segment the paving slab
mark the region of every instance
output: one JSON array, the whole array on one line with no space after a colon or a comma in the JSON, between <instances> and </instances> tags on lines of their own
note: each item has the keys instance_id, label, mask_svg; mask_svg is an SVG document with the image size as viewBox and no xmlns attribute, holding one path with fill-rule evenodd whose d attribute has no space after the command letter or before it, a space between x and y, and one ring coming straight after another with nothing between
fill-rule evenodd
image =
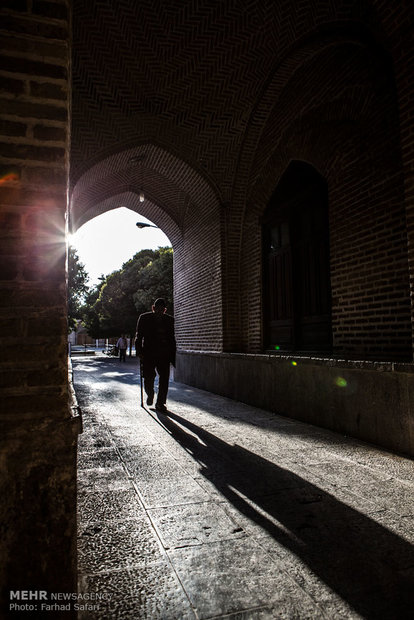
<instances>
[{"instance_id":1,"label":"paving slab","mask_svg":"<svg viewBox=\"0 0 414 620\"><path fill-rule=\"evenodd\" d=\"M139 487L139 491L144 503L148 509L157 507L172 506L199 503L210 499L209 493L195 480L190 476L181 476L177 479L169 479L145 481L141 479Z\"/></svg>"},{"instance_id":2,"label":"paving slab","mask_svg":"<svg viewBox=\"0 0 414 620\"><path fill-rule=\"evenodd\" d=\"M123 487L116 489L104 487L95 491L81 485L78 492L78 517L79 523L84 524L107 520L122 521L140 516L142 517L143 508L135 489L132 485L128 484L127 488Z\"/></svg>"},{"instance_id":3,"label":"paving slab","mask_svg":"<svg viewBox=\"0 0 414 620\"><path fill-rule=\"evenodd\" d=\"M80 573L95 573L112 568L125 568L131 566L153 562L162 558L159 542L148 522L142 518L107 521L97 521L85 524L79 528L79 542L78 547Z\"/></svg>"},{"instance_id":4,"label":"paving slab","mask_svg":"<svg viewBox=\"0 0 414 620\"><path fill-rule=\"evenodd\" d=\"M109 467L97 467L89 469L78 469L78 483L79 493L87 489L91 494L96 491L100 491L104 492L113 489L127 489L131 488L131 481L123 466L120 464Z\"/></svg>"},{"instance_id":5,"label":"paving slab","mask_svg":"<svg viewBox=\"0 0 414 620\"><path fill-rule=\"evenodd\" d=\"M139 406L140 397L138 365L134 357L121 366L117 360L96 356L73 360L75 387L83 414L84 432L79 441L78 511L79 515L79 591L109 594L94 610L81 610L79 620L100 619L198 620L349 619L395 620L412 619L414 606L414 461L356 440L187 386L171 382L167 415Z\"/></svg>"},{"instance_id":6,"label":"paving slab","mask_svg":"<svg viewBox=\"0 0 414 620\"><path fill-rule=\"evenodd\" d=\"M279 617L290 617L293 608L297 618L314 618L323 612L316 602L309 597L299 584L280 568L276 567L270 556L250 539L245 538L237 540L214 542L208 545L171 550L169 555L179 571L183 585L199 618L209 618L248 609L250 607L270 604L279 611Z\"/></svg>"},{"instance_id":7,"label":"paving slab","mask_svg":"<svg viewBox=\"0 0 414 620\"><path fill-rule=\"evenodd\" d=\"M150 509L149 515L159 534L162 543L165 549L179 548L237 538L247 537L247 535L240 526L221 505L215 505L210 501L201 503Z\"/></svg>"},{"instance_id":8,"label":"paving slab","mask_svg":"<svg viewBox=\"0 0 414 620\"><path fill-rule=\"evenodd\" d=\"M78 615L79 620L109 620L113 618L120 620L139 620L158 619L181 620L195 620L197 617L176 575L169 562L164 560L156 563L150 563L123 570L104 571L96 574L83 573L80 579L80 589L84 592L90 592L105 593L107 598L97 601L97 609L83 611Z\"/></svg>"}]
</instances>

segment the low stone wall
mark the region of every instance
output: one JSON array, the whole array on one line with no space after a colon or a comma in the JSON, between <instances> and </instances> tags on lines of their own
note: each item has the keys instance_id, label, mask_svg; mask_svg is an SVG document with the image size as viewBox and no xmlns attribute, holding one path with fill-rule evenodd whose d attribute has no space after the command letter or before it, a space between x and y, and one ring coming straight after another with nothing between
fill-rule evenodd
<instances>
[{"instance_id":1,"label":"low stone wall","mask_svg":"<svg viewBox=\"0 0 414 620\"><path fill-rule=\"evenodd\" d=\"M296 419L326 428L364 440L394 451L414 456L414 416L412 407L414 399L414 364L326 359L300 356L235 354L194 351L180 351L177 355L175 380Z\"/></svg>"}]
</instances>

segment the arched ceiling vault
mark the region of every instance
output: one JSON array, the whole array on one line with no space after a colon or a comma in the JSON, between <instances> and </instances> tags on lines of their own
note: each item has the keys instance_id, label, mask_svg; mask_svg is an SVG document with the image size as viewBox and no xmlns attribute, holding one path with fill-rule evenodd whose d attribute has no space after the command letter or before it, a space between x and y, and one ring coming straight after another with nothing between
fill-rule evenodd
<instances>
[{"instance_id":1,"label":"arched ceiling vault","mask_svg":"<svg viewBox=\"0 0 414 620\"><path fill-rule=\"evenodd\" d=\"M146 144L122 151L104 159L90 168L77 182L72 192L70 226L72 232L94 217L122 205L149 218L162 228L171 240L176 239L184 228L184 220L187 209L195 209L216 208L220 201L214 188L196 171L175 156L152 144ZM140 192L144 193L145 201L140 203L139 196Z\"/></svg>"},{"instance_id":2,"label":"arched ceiling vault","mask_svg":"<svg viewBox=\"0 0 414 620\"><path fill-rule=\"evenodd\" d=\"M72 188L88 169L109 154L143 142L162 144L168 151L177 153L195 169L204 168L224 190L230 181L228 166L237 151L249 112L274 60L275 28L280 16L273 0L263 0L246 4L242 2L212 2L208 0L171 0L167 3L162 0L73 0L73 73L71 182Z\"/></svg>"},{"instance_id":3,"label":"arched ceiling vault","mask_svg":"<svg viewBox=\"0 0 414 620\"><path fill-rule=\"evenodd\" d=\"M145 201L141 202L139 198L139 194L132 192L117 193L93 205L90 210L86 211L78 222L78 228L88 221L111 210L121 207L125 207L150 220L156 224L166 235L169 239L173 247L176 248L182 239L181 231L174 220L159 206L146 196Z\"/></svg>"},{"instance_id":4,"label":"arched ceiling vault","mask_svg":"<svg viewBox=\"0 0 414 620\"><path fill-rule=\"evenodd\" d=\"M70 181L72 197L72 225L74 229L104 207L115 208L118 194L131 196L131 208L135 209L133 197L143 184L150 203L163 211L178 228L182 228L186 210L241 202L234 195L246 196L257 166L251 167L266 119L281 99L279 90L284 82L282 60L288 58L300 42L328 36L323 33L337 17L331 2L293 2L289 0L225 0L221 1L203 0L73 0L72 115ZM366 23L367 28L377 28L377 15L370 0L342 4L341 21L345 24ZM283 115L286 104L279 111Z\"/></svg>"}]
</instances>

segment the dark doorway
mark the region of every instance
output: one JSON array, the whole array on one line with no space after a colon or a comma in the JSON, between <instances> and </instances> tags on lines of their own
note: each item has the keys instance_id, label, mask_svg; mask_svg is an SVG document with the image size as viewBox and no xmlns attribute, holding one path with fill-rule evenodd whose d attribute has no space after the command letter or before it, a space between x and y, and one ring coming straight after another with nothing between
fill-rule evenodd
<instances>
[{"instance_id":1,"label":"dark doorway","mask_svg":"<svg viewBox=\"0 0 414 620\"><path fill-rule=\"evenodd\" d=\"M332 347L329 238L328 197L326 181L313 167L303 162L292 162L286 171L272 196L263 218L264 278L264 341L266 349L329 352Z\"/></svg>"}]
</instances>

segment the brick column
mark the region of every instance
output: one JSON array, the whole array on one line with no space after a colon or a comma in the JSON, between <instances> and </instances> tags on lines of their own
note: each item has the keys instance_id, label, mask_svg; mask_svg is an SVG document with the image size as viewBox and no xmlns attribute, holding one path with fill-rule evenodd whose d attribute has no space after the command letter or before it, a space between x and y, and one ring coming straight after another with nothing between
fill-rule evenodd
<instances>
[{"instance_id":1,"label":"brick column","mask_svg":"<svg viewBox=\"0 0 414 620\"><path fill-rule=\"evenodd\" d=\"M405 198L407 225L408 253L408 261L410 284L412 327L412 348L414 357L414 138L413 127L414 105L414 91L412 77L414 69L414 60L412 52L412 45L402 37L399 37L399 29L395 30L394 37L396 42L394 56L399 105L401 145L405 184ZM407 34L412 32L413 22L412 11L407 7L407 16L401 14L400 23L402 28ZM400 45L400 38L404 41Z\"/></svg>"},{"instance_id":2,"label":"brick column","mask_svg":"<svg viewBox=\"0 0 414 620\"><path fill-rule=\"evenodd\" d=\"M76 449L77 421L68 403L66 292L66 250L65 235L69 149L70 53L70 0L2 0L0 11L0 332L1 341L0 374L3 393L0 403L1 502L0 573L2 596L1 617L17 617L9 608L9 590L76 591Z\"/></svg>"}]
</instances>

